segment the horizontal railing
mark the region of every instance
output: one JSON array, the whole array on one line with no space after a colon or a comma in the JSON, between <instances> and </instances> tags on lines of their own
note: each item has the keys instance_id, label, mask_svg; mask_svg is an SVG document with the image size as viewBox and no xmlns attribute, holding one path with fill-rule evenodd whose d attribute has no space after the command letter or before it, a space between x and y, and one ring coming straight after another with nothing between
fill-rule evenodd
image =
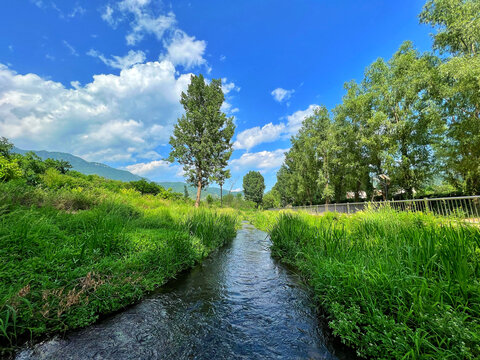
<instances>
[{"instance_id":1,"label":"horizontal railing","mask_svg":"<svg viewBox=\"0 0 480 360\"><path fill-rule=\"evenodd\" d=\"M333 212L351 214L368 209L378 209L384 207L388 207L400 211L417 211L433 213L437 215L467 219L473 222L480 222L480 196L462 196L458 197L412 199L410 200L395 200L366 202L336 203L307 206L298 206L286 208L275 208L269 210L284 210L305 211L314 214L321 214L327 212Z\"/></svg>"}]
</instances>

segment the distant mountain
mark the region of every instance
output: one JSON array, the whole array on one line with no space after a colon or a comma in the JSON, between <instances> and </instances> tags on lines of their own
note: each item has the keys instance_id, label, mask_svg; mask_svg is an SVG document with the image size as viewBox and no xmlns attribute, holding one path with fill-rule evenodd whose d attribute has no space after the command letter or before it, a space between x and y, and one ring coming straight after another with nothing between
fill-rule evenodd
<instances>
[{"instance_id":1,"label":"distant mountain","mask_svg":"<svg viewBox=\"0 0 480 360\"><path fill-rule=\"evenodd\" d=\"M124 182L140 180L142 177L133 174L127 171L116 169L101 163L85 161L81 158L68 153L43 151L32 151L44 160L48 158L67 161L72 165L72 169L81 173L88 175L95 174L104 177L108 179L124 181ZM21 149L15 147L12 151L23 155L29 151ZM182 188L182 194L183 192L183 186Z\"/></svg>"},{"instance_id":2,"label":"distant mountain","mask_svg":"<svg viewBox=\"0 0 480 360\"><path fill-rule=\"evenodd\" d=\"M173 192L184 193L184 186L187 184L183 182L159 182L158 184L162 186L167 189L171 188ZM220 188L212 187L206 187L208 188L202 189L202 193L201 198L203 199L209 194L215 197L220 198ZM188 184L187 188L190 198L195 198L196 196L197 188L189 185ZM223 188L223 193L224 197L229 192L228 189ZM234 192L235 196L239 192ZM242 194L244 192L240 192Z\"/></svg>"}]
</instances>

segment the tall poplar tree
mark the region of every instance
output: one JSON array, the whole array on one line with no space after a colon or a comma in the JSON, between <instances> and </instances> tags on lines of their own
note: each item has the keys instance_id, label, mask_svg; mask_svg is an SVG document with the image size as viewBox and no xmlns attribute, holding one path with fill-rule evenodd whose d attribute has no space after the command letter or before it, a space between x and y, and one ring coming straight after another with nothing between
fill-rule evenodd
<instances>
[{"instance_id":1,"label":"tall poplar tree","mask_svg":"<svg viewBox=\"0 0 480 360\"><path fill-rule=\"evenodd\" d=\"M210 84L206 83L202 74L198 76L192 75L191 80L186 93L182 92L180 101L186 112L179 118L169 142L172 147L168 160L172 162L176 160L183 165L183 169L187 178L187 182L197 187L197 192L195 206L198 207L200 202L201 190L208 185L218 171L224 168L232 152L232 146L231 139L234 133L233 117L228 118L220 109L224 101L224 96L221 85L221 79L213 79Z\"/></svg>"}]
</instances>

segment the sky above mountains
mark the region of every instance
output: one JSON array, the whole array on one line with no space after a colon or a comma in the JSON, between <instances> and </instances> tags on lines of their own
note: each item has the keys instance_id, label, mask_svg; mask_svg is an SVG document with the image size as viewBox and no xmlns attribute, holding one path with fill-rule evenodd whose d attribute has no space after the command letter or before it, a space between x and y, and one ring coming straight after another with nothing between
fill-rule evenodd
<instances>
[{"instance_id":1,"label":"sky above mountains","mask_svg":"<svg viewBox=\"0 0 480 360\"><path fill-rule=\"evenodd\" d=\"M19 148L68 152L90 161L102 162L157 181L183 181L181 166L163 161L169 152L168 140L174 124L183 111L179 101L181 92L186 90L191 74L204 74L206 78L222 78L226 100L223 111L234 117L237 128L233 139L235 148L230 164L232 178L226 187L241 188L243 175L250 170L262 171L269 189L276 182L275 175L290 145L289 138L297 132L304 117L312 112L315 106L323 104L330 108L341 102L344 83L352 79L361 80L364 69L378 57L390 58L404 40L412 40L421 51L431 50L430 28L418 24L418 16L425 0L394 1L318 0L276 1L184 1L164 2L156 0L91 1L17 0L2 3L0 17L0 136L6 136Z\"/></svg>"}]
</instances>

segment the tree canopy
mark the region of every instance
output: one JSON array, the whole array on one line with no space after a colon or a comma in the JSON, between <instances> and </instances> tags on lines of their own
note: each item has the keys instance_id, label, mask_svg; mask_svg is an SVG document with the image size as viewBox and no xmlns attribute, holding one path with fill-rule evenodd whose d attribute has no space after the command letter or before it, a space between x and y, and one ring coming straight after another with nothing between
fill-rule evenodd
<instances>
[{"instance_id":1,"label":"tree canopy","mask_svg":"<svg viewBox=\"0 0 480 360\"><path fill-rule=\"evenodd\" d=\"M197 187L196 205L198 208L202 188L206 186L218 175L220 170L224 169L232 152L232 145L231 141L234 131L233 117L228 118L221 110L224 99L221 84L221 79L212 79L208 85L203 76L192 75L191 80L186 93L182 92L180 103L184 106L185 112L178 121L174 128L173 134L170 138L170 144L172 148L168 160L172 162L176 160L183 166L187 182Z\"/></svg>"},{"instance_id":2,"label":"tree canopy","mask_svg":"<svg viewBox=\"0 0 480 360\"><path fill-rule=\"evenodd\" d=\"M259 206L262 202L263 195L265 188L264 178L260 172L254 171L250 171L243 177L243 183L244 195L246 200L255 202Z\"/></svg>"}]
</instances>

